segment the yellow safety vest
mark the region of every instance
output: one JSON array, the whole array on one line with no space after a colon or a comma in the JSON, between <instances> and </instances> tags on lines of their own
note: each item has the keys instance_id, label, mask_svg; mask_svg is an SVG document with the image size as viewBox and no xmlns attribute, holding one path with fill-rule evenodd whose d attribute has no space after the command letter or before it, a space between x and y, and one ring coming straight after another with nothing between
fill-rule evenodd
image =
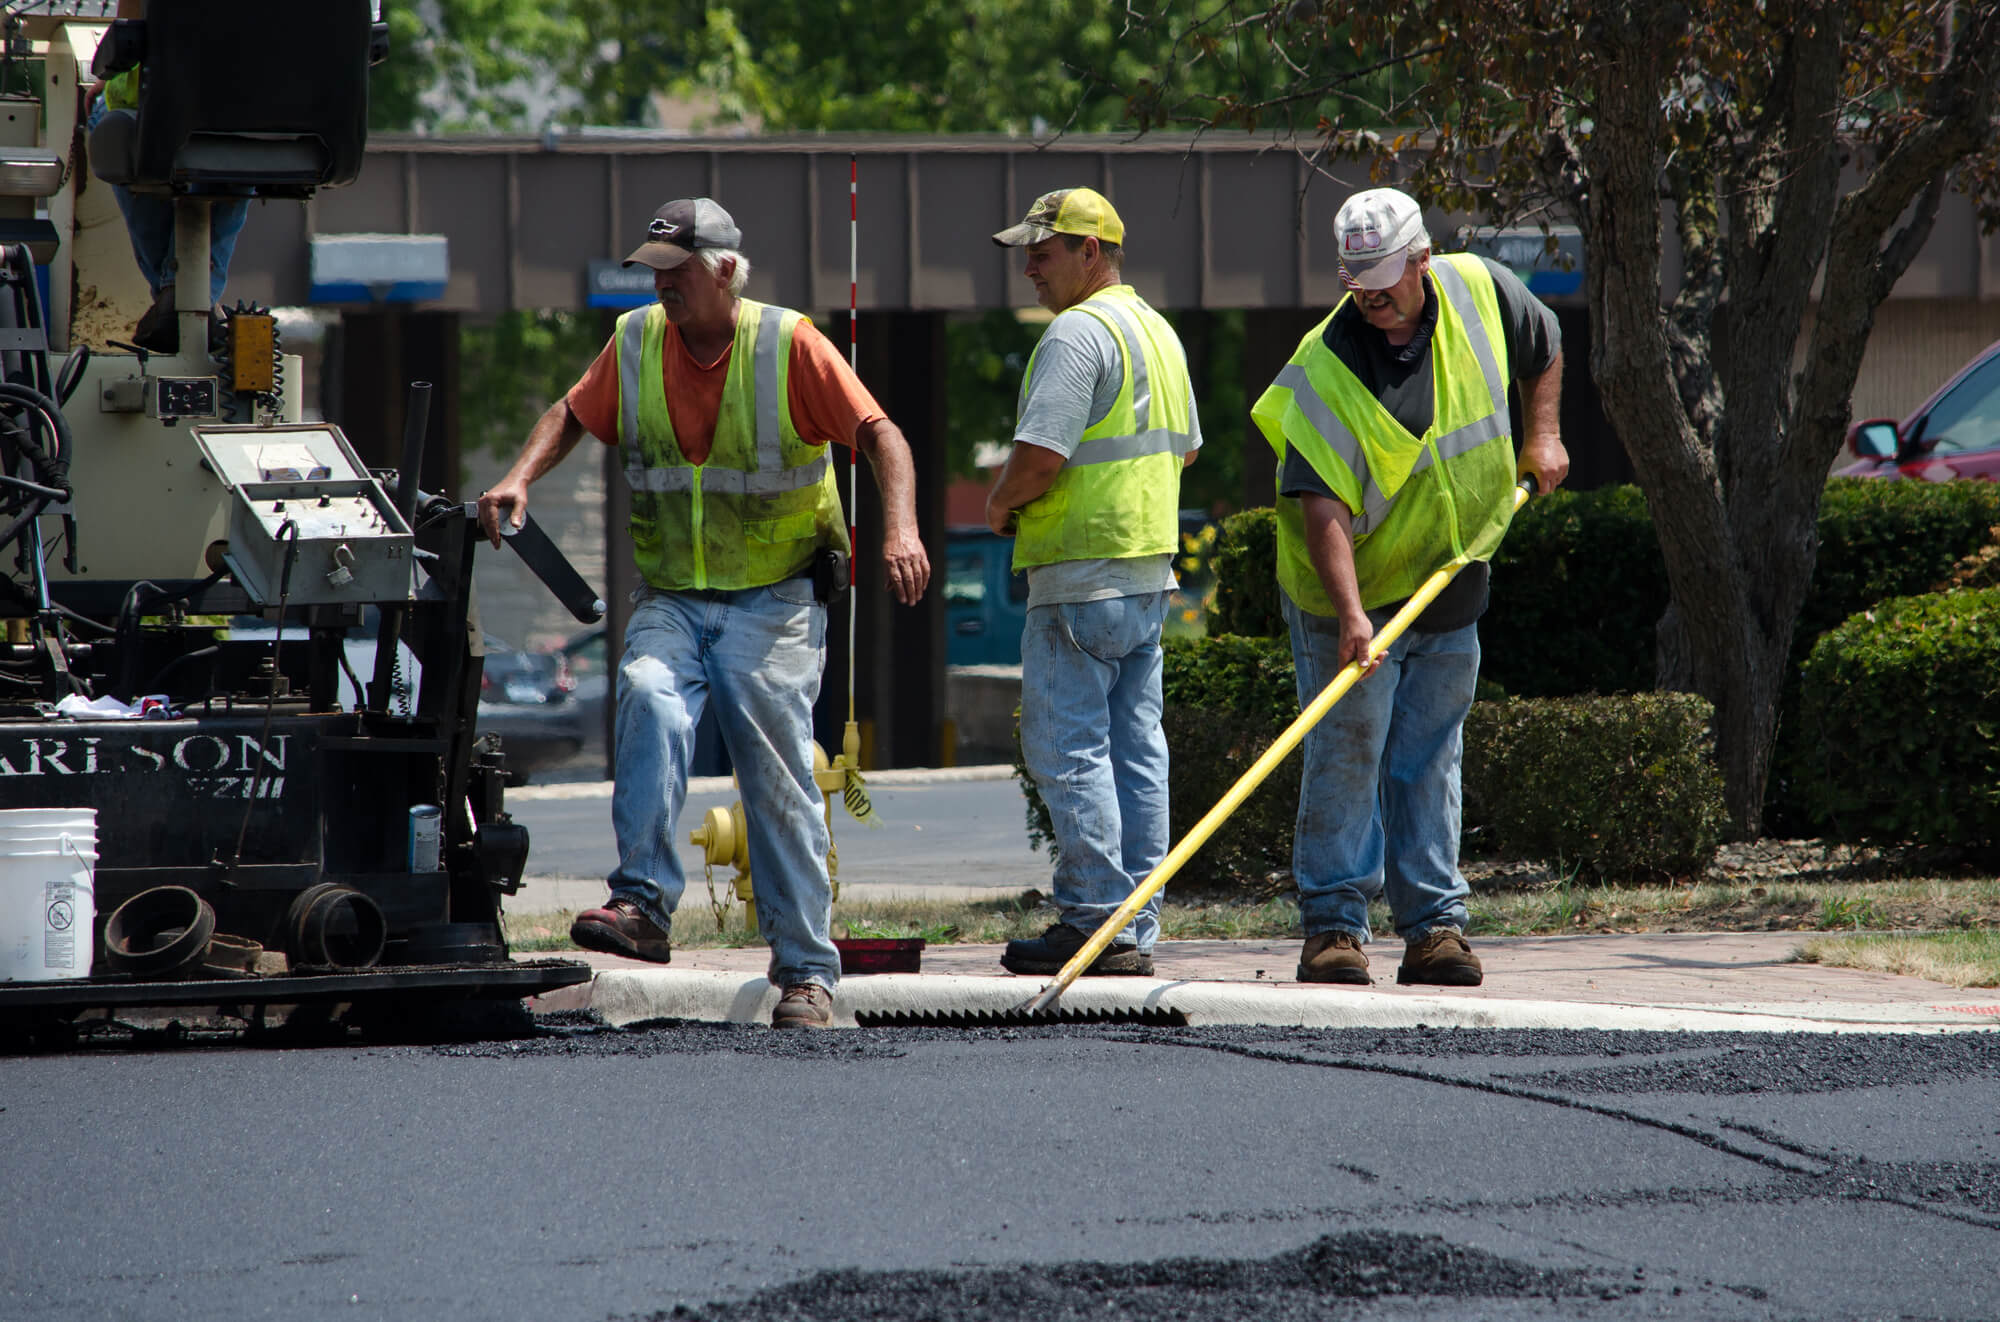
<instances>
[{"instance_id":1,"label":"yellow safety vest","mask_svg":"<svg viewBox=\"0 0 2000 1322\"><path fill-rule=\"evenodd\" d=\"M1433 422L1422 438L1411 436L1324 343L1323 333L1333 314L1303 338L1290 361L1252 408L1252 417L1282 461L1288 444L1354 512L1355 568L1364 608L1371 610L1408 597L1436 570L1461 553L1473 560L1489 560L1511 521L1515 464L1507 402L1504 328L1491 275L1476 255L1434 255L1430 270L1441 296L1431 347L1435 402ZM1339 614L1310 561L1299 500L1280 496L1276 502L1278 579L1297 606L1320 617Z\"/></svg>"},{"instance_id":2,"label":"yellow safety vest","mask_svg":"<svg viewBox=\"0 0 2000 1322\"><path fill-rule=\"evenodd\" d=\"M849 546L827 447L802 441L791 419L788 390L790 347L801 313L740 299L735 336L710 453L702 464L691 464L683 454L669 416L663 382L665 311L657 304L623 315L618 323L619 436L631 498L630 527L638 569L649 584L667 590L749 588L804 575L817 548Z\"/></svg>"},{"instance_id":3,"label":"yellow safety vest","mask_svg":"<svg viewBox=\"0 0 2000 1322\"><path fill-rule=\"evenodd\" d=\"M1020 510L1012 565L1016 570L1055 562L1171 553L1177 550L1179 475L1193 438L1189 376L1184 351L1172 328L1126 284L1101 289L1075 307L1105 324L1120 348L1123 372L1119 394L1104 418L1088 427L1047 490ZM1024 402L1033 371L1032 354L1021 390Z\"/></svg>"}]
</instances>

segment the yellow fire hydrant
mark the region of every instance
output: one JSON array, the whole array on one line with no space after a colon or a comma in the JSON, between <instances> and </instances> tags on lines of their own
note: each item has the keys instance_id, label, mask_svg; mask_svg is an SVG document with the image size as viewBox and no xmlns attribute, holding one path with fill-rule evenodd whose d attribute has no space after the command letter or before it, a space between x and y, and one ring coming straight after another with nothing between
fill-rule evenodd
<instances>
[{"instance_id":1,"label":"yellow fire hydrant","mask_svg":"<svg viewBox=\"0 0 2000 1322\"><path fill-rule=\"evenodd\" d=\"M702 825L690 833L690 844L701 848L712 887L712 868L720 864L734 867L733 887L735 896L744 905L746 931L759 931L748 852L748 831L740 798L726 809L718 807L707 810ZM827 866L834 900L838 900L837 853L832 834L832 798L845 787L846 771L832 765L824 749L815 741L812 750L815 785L822 791L828 836Z\"/></svg>"}]
</instances>

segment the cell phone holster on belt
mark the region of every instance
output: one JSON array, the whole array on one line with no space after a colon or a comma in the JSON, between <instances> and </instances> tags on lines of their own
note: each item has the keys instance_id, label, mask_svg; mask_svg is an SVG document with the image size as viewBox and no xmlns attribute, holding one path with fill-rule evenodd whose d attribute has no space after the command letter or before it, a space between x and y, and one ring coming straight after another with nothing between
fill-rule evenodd
<instances>
[{"instance_id":1,"label":"cell phone holster on belt","mask_svg":"<svg viewBox=\"0 0 2000 1322\"><path fill-rule=\"evenodd\" d=\"M825 547L814 553L811 568L815 599L823 604L830 603L850 586L850 558L847 553L835 547Z\"/></svg>"}]
</instances>

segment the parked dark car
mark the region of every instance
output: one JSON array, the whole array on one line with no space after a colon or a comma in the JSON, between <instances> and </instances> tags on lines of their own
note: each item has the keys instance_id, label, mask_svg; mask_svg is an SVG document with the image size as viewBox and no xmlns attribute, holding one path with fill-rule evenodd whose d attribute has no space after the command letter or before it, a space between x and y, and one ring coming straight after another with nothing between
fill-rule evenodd
<instances>
[{"instance_id":1,"label":"parked dark car","mask_svg":"<svg viewBox=\"0 0 2000 1322\"><path fill-rule=\"evenodd\" d=\"M579 758L594 741L601 749L602 739L583 705L574 700L578 681L562 651L518 651L490 644L483 670L476 724L479 733L496 735L506 756L510 780L519 784Z\"/></svg>"},{"instance_id":2,"label":"parked dark car","mask_svg":"<svg viewBox=\"0 0 2000 1322\"><path fill-rule=\"evenodd\" d=\"M1856 461L1837 470L1838 475L1944 481L1962 477L1989 480L2000 479L2000 344L1999 340L1971 360L1898 425L1893 419L1875 418L1858 421L1849 428L1846 445Z\"/></svg>"}]
</instances>

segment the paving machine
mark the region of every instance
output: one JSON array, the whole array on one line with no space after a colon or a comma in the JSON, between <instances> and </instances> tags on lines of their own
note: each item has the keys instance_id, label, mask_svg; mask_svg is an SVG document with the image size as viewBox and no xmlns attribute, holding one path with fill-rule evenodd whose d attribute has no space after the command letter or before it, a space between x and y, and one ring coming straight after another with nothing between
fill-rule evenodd
<instances>
[{"instance_id":1,"label":"paving machine","mask_svg":"<svg viewBox=\"0 0 2000 1322\"><path fill-rule=\"evenodd\" d=\"M180 278L174 300L178 348L152 353L131 343L133 255L110 207L111 184L171 203L178 271L208 270L211 206L234 197L297 203L356 178L366 132L368 72L388 44L367 0L272 6L265 0L149 0L142 20L116 19L110 0L14 0L0 20L0 649L0 1036L64 1040L94 1022L209 1008L262 1028L307 1021L394 1030L440 1006L503 1005L589 977L577 960L513 961L500 925L501 897L518 889L530 842L503 809L504 751L474 730L483 654L471 579L478 536L472 508L417 488L429 386L412 385L398 469L370 468L338 426L304 416L297 359L284 353L273 314L250 306L212 322L207 280ZM509 543L581 621L601 619L604 605L532 523ZM131 69L137 103L86 121L91 88Z\"/></svg>"}]
</instances>

